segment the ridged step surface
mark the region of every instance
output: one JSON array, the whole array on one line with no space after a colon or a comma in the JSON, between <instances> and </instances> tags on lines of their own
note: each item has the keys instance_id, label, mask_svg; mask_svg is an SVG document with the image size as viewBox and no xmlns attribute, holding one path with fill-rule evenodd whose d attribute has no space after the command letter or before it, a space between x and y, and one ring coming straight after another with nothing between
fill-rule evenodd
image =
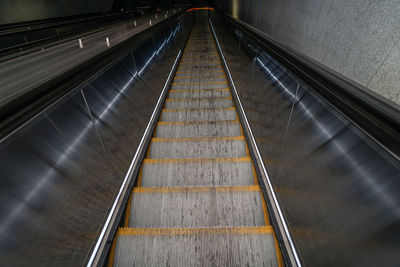
<instances>
[{"instance_id":1,"label":"ridged step surface","mask_svg":"<svg viewBox=\"0 0 400 267\"><path fill-rule=\"evenodd\" d=\"M241 136L241 130L240 125L238 121L231 121L211 122L205 121L203 122L183 122L185 123L175 122L171 123L165 122L161 122L157 125L156 136L159 137L207 137L230 136Z\"/></svg>"},{"instance_id":2,"label":"ridged step surface","mask_svg":"<svg viewBox=\"0 0 400 267\"><path fill-rule=\"evenodd\" d=\"M233 103L231 97L226 97L228 98L189 98L171 99L167 99L167 100L165 104L165 108L170 109L189 108L224 108L233 107Z\"/></svg>"},{"instance_id":3,"label":"ridged step surface","mask_svg":"<svg viewBox=\"0 0 400 267\"><path fill-rule=\"evenodd\" d=\"M161 114L160 121L216 121L237 120L237 114L234 108L220 108L218 109L165 109Z\"/></svg>"},{"instance_id":4,"label":"ridged step surface","mask_svg":"<svg viewBox=\"0 0 400 267\"><path fill-rule=\"evenodd\" d=\"M264 217L264 210L261 192L259 186L245 186L241 187L208 187L148 188L134 188L130 214L129 227L179 227L224 226L228 227L249 226L262 226L266 224Z\"/></svg>"},{"instance_id":5,"label":"ridged step surface","mask_svg":"<svg viewBox=\"0 0 400 267\"><path fill-rule=\"evenodd\" d=\"M228 88L224 89L204 90L171 90L169 93L169 98L171 99L178 98L187 98L191 97L196 98L222 98L230 97L230 92Z\"/></svg>"},{"instance_id":6,"label":"ridged step surface","mask_svg":"<svg viewBox=\"0 0 400 267\"><path fill-rule=\"evenodd\" d=\"M237 137L230 137L186 138L153 138L149 151L149 158L212 158L235 157L242 157L247 156L246 146L244 137L239 136Z\"/></svg>"},{"instance_id":7,"label":"ridged step surface","mask_svg":"<svg viewBox=\"0 0 400 267\"><path fill-rule=\"evenodd\" d=\"M115 266L225 266L278 266L273 233L271 227L260 227L258 228L229 228L211 229L207 228L199 229L120 229L118 235L118 241L116 245L115 256Z\"/></svg>"},{"instance_id":8,"label":"ridged step surface","mask_svg":"<svg viewBox=\"0 0 400 267\"><path fill-rule=\"evenodd\" d=\"M157 187L202 186L246 186L255 184L255 172L253 168L251 159L248 157L243 158L217 158L201 159L197 158L193 159L145 159L140 173L141 186L146 187Z\"/></svg>"},{"instance_id":9,"label":"ridged step surface","mask_svg":"<svg viewBox=\"0 0 400 267\"><path fill-rule=\"evenodd\" d=\"M137 182L129 198L124 219L124 228L119 229L110 254L110 265L119 266L283 266L280 252L273 229L270 225L268 212L254 166L248 150L223 67L208 25L207 12L203 12L201 16L196 17L192 32L183 53L144 159L140 167Z\"/></svg>"}]
</instances>

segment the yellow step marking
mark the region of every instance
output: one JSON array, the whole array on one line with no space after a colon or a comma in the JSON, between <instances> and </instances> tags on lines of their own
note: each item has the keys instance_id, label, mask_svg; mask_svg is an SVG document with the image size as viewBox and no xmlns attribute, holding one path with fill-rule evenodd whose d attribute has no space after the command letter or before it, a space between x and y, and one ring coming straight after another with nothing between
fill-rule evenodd
<instances>
[{"instance_id":1,"label":"yellow step marking","mask_svg":"<svg viewBox=\"0 0 400 267\"><path fill-rule=\"evenodd\" d=\"M175 102L192 101L210 100L232 100L232 97L230 96L228 97L209 97L193 98L170 98L166 99L166 102Z\"/></svg>"},{"instance_id":2,"label":"yellow step marking","mask_svg":"<svg viewBox=\"0 0 400 267\"><path fill-rule=\"evenodd\" d=\"M227 120L225 121L160 121L156 123L159 125L196 125L213 124L239 124L239 121L237 120Z\"/></svg>"},{"instance_id":3,"label":"yellow step marking","mask_svg":"<svg viewBox=\"0 0 400 267\"><path fill-rule=\"evenodd\" d=\"M266 225L270 225L269 217L268 212L268 211L265 201L264 196L262 190L261 192L261 199L263 211L264 219Z\"/></svg>"},{"instance_id":4,"label":"yellow step marking","mask_svg":"<svg viewBox=\"0 0 400 267\"><path fill-rule=\"evenodd\" d=\"M198 54L194 55L192 55L193 53L189 55L187 55L183 54L182 57L183 61L184 59L193 58L198 58L199 56ZM218 57L220 55L217 53L207 53L206 56Z\"/></svg>"},{"instance_id":5,"label":"yellow step marking","mask_svg":"<svg viewBox=\"0 0 400 267\"><path fill-rule=\"evenodd\" d=\"M218 53L217 49L213 48L215 49L202 49L202 47L198 48L200 49L193 49L183 50L183 53L190 53L188 54L200 53L208 55L214 53Z\"/></svg>"},{"instance_id":6,"label":"yellow step marking","mask_svg":"<svg viewBox=\"0 0 400 267\"><path fill-rule=\"evenodd\" d=\"M112 267L114 265L114 261L115 253L116 249L117 237L114 237L110 251L110 254L109 254L107 266L110 267Z\"/></svg>"},{"instance_id":7,"label":"yellow step marking","mask_svg":"<svg viewBox=\"0 0 400 267\"><path fill-rule=\"evenodd\" d=\"M131 192L129 197L128 200L127 206L126 208L125 217L124 226L127 227L129 226L129 222L130 216L131 208L133 193Z\"/></svg>"},{"instance_id":8,"label":"yellow step marking","mask_svg":"<svg viewBox=\"0 0 400 267\"><path fill-rule=\"evenodd\" d=\"M140 187L141 185L142 175L143 169L143 165L141 165L139 171L138 176L137 187ZM149 148L146 154L148 157L149 155L150 149ZM150 144L149 145L150 147Z\"/></svg>"},{"instance_id":9,"label":"yellow step marking","mask_svg":"<svg viewBox=\"0 0 400 267\"><path fill-rule=\"evenodd\" d=\"M260 227L233 227L235 228L227 227L216 227L204 228L206 227L198 228L119 228L117 234L118 235L148 235L152 236L157 235L185 235L208 234L220 234L218 235L231 234L239 235L246 234L255 234L253 235L262 234L273 234L274 232L272 226L262 226Z\"/></svg>"},{"instance_id":10,"label":"yellow step marking","mask_svg":"<svg viewBox=\"0 0 400 267\"><path fill-rule=\"evenodd\" d=\"M228 82L226 81L212 81L208 82L173 82L172 85L183 85L200 84L228 84Z\"/></svg>"},{"instance_id":11,"label":"yellow step marking","mask_svg":"<svg viewBox=\"0 0 400 267\"><path fill-rule=\"evenodd\" d=\"M151 187L134 187L132 192L135 194L146 193L189 193L220 192L261 192L261 187L252 185L253 186L225 186L203 187L157 187L159 188Z\"/></svg>"},{"instance_id":12,"label":"yellow step marking","mask_svg":"<svg viewBox=\"0 0 400 267\"><path fill-rule=\"evenodd\" d=\"M205 70L199 71L201 70L182 71L176 71L176 73L194 73L192 74L197 73L195 74L199 73L203 74L207 72L212 73L210 74L217 72L224 72L224 70L222 69L219 69L215 70L211 70L209 71Z\"/></svg>"},{"instance_id":13,"label":"yellow step marking","mask_svg":"<svg viewBox=\"0 0 400 267\"><path fill-rule=\"evenodd\" d=\"M212 79L215 78L223 78L226 76L222 75L212 76L212 73L211 75L205 76L193 76L195 77L191 76L176 76L175 75L174 80L179 79L185 79L200 78L206 79L207 76L210 80L211 77Z\"/></svg>"},{"instance_id":14,"label":"yellow step marking","mask_svg":"<svg viewBox=\"0 0 400 267\"><path fill-rule=\"evenodd\" d=\"M216 89L173 89L169 90L169 93L173 93L186 92L217 92L230 91L229 88L224 88L220 89L218 88Z\"/></svg>"},{"instance_id":15,"label":"yellow step marking","mask_svg":"<svg viewBox=\"0 0 400 267\"><path fill-rule=\"evenodd\" d=\"M204 60L208 59L206 60L212 59L214 58L219 59L219 57L218 53L209 53L211 54L207 54L205 58L201 58ZM190 59L198 58L198 56L193 56L189 57L181 58L181 61L184 61Z\"/></svg>"},{"instance_id":16,"label":"yellow step marking","mask_svg":"<svg viewBox=\"0 0 400 267\"><path fill-rule=\"evenodd\" d=\"M192 62L181 62L179 65L179 67L183 65L185 66L183 67L196 66L209 66L213 67L218 66L220 65L220 61L212 61L208 62L200 61L196 61Z\"/></svg>"},{"instance_id":17,"label":"yellow step marking","mask_svg":"<svg viewBox=\"0 0 400 267\"><path fill-rule=\"evenodd\" d=\"M284 264L282 254L277 240L275 232L274 233L274 238L275 252L277 257L278 267L284 267Z\"/></svg>"},{"instance_id":18,"label":"yellow step marking","mask_svg":"<svg viewBox=\"0 0 400 267\"><path fill-rule=\"evenodd\" d=\"M219 163L230 162L250 162L253 160L249 157L237 157L233 158L178 158L158 159L148 158L144 159L143 163L146 164L169 164L188 163L206 163L215 162Z\"/></svg>"},{"instance_id":19,"label":"yellow step marking","mask_svg":"<svg viewBox=\"0 0 400 267\"><path fill-rule=\"evenodd\" d=\"M207 69L206 67L209 65L200 65L199 68L194 68L192 67L197 66L199 65L194 65L191 67L183 66L185 67L178 66L178 70L187 69ZM209 66L208 71L216 71L222 69L223 69L221 64L217 64L219 65Z\"/></svg>"},{"instance_id":20,"label":"yellow step marking","mask_svg":"<svg viewBox=\"0 0 400 267\"><path fill-rule=\"evenodd\" d=\"M242 136L222 136L218 137L182 137L178 138L170 137L165 138L163 137L154 137L150 140L153 142L190 142L209 141L239 141L244 140L246 139Z\"/></svg>"},{"instance_id":21,"label":"yellow step marking","mask_svg":"<svg viewBox=\"0 0 400 267\"><path fill-rule=\"evenodd\" d=\"M252 165L252 171L254 179L254 184L257 185L259 184L258 179L258 177L253 163Z\"/></svg>"},{"instance_id":22,"label":"yellow step marking","mask_svg":"<svg viewBox=\"0 0 400 267\"><path fill-rule=\"evenodd\" d=\"M210 55L210 51L202 50L184 50L184 53L195 54L203 54L201 55L206 56Z\"/></svg>"},{"instance_id":23,"label":"yellow step marking","mask_svg":"<svg viewBox=\"0 0 400 267\"><path fill-rule=\"evenodd\" d=\"M234 111L235 109L235 107L229 107L225 108L191 108L173 109L162 109L162 112L179 112L196 111Z\"/></svg>"}]
</instances>

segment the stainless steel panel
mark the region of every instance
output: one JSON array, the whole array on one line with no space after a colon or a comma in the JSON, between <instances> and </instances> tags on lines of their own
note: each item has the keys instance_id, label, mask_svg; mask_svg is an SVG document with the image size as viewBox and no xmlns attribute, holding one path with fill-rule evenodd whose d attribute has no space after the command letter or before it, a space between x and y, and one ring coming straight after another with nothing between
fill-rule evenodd
<instances>
[{"instance_id":1,"label":"stainless steel panel","mask_svg":"<svg viewBox=\"0 0 400 267\"><path fill-rule=\"evenodd\" d=\"M0 143L0 207L0 266L44 266L67 265L74 266L83 265L102 227L109 209L124 177L156 103L169 71L184 40L188 24L175 21L153 34L152 46L148 47L146 40L138 41L134 51L127 51L126 55L117 62L101 71L88 82L75 89L68 95L25 125L11 136Z\"/></svg>"},{"instance_id":2,"label":"stainless steel panel","mask_svg":"<svg viewBox=\"0 0 400 267\"><path fill-rule=\"evenodd\" d=\"M400 233L399 229L400 215L400 165L398 159L392 156L366 134L296 77L262 51L238 30L223 26L223 22L216 18L215 24L217 33L251 127L289 225L299 253L305 266L374 266L378 264L388 266L396 266L400 260Z\"/></svg>"}]
</instances>

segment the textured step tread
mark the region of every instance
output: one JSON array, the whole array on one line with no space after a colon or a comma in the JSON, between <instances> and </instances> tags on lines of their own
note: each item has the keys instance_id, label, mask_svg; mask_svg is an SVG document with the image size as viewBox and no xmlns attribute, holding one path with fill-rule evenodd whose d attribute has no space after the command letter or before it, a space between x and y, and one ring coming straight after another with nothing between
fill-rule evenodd
<instances>
[{"instance_id":1,"label":"textured step tread","mask_svg":"<svg viewBox=\"0 0 400 267\"><path fill-rule=\"evenodd\" d=\"M213 158L163 159L145 159L143 163L141 171L139 175L140 185L146 187L154 187L193 186L242 186L253 185L258 183L251 157L245 157L243 158Z\"/></svg>"},{"instance_id":2,"label":"textured step tread","mask_svg":"<svg viewBox=\"0 0 400 267\"><path fill-rule=\"evenodd\" d=\"M205 121L201 122L167 122L169 123L162 122L157 124L155 135L157 137L207 137L230 136L237 136L241 135L241 130L240 126L239 121L224 121L216 122Z\"/></svg>"},{"instance_id":3,"label":"textured step tread","mask_svg":"<svg viewBox=\"0 0 400 267\"><path fill-rule=\"evenodd\" d=\"M155 188L146 188L144 187L134 188L131 203L129 217L129 227L187 227L216 226L220 227L257 226L269 225L266 207L263 201L260 186L251 186L215 187L181 187L171 188L167 187Z\"/></svg>"},{"instance_id":4,"label":"textured step tread","mask_svg":"<svg viewBox=\"0 0 400 267\"><path fill-rule=\"evenodd\" d=\"M118 239L112 253L114 256L114 266L157 266L161 265L178 266L279 266L278 262L276 242L271 227L245 227L243 228L191 228L169 229L162 228L138 229L123 228L118 230Z\"/></svg>"},{"instance_id":5,"label":"textured step tread","mask_svg":"<svg viewBox=\"0 0 400 267\"><path fill-rule=\"evenodd\" d=\"M160 119L162 121L215 121L236 120L238 117L235 108L231 107L232 108L220 108L198 109L164 109L161 114Z\"/></svg>"}]
</instances>

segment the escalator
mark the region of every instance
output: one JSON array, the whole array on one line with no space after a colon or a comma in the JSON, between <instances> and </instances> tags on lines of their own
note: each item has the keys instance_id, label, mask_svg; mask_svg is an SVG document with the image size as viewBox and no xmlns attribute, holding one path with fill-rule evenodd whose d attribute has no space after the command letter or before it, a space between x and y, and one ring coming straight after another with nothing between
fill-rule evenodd
<instances>
[{"instance_id":1,"label":"escalator","mask_svg":"<svg viewBox=\"0 0 400 267\"><path fill-rule=\"evenodd\" d=\"M137 182L130 195L126 209L123 227L118 228L109 256L109 266L155 265L189 266L194 265L232 265L283 266L282 255L273 229L270 223L267 207L247 145L219 54L209 26L206 13L198 12L195 16L195 22L176 72L144 159L139 172Z\"/></svg>"}]
</instances>

